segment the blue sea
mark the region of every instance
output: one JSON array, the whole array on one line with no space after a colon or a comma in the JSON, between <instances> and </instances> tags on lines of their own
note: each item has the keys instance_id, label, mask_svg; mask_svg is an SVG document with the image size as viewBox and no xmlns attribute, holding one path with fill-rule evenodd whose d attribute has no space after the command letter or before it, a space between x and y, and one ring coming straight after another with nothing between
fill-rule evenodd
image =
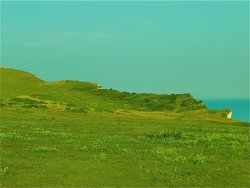
<instances>
[{"instance_id":1,"label":"blue sea","mask_svg":"<svg viewBox=\"0 0 250 188\"><path fill-rule=\"evenodd\" d=\"M232 119L239 120L246 122L250 122L250 114L249 110L250 106L250 99L245 98L243 99L202 99L202 101L204 101L206 105L209 109L214 110L228 109L232 110L233 114Z\"/></svg>"}]
</instances>

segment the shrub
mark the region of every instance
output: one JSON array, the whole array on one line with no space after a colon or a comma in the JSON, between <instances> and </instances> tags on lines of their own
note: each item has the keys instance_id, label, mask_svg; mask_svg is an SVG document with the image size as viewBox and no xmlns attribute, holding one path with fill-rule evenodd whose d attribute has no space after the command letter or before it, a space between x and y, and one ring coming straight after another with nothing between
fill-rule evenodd
<instances>
[{"instance_id":1,"label":"shrub","mask_svg":"<svg viewBox=\"0 0 250 188\"><path fill-rule=\"evenodd\" d=\"M67 104L67 105L64 109L64 111L70 112L83 113L87 113L87 109L85 108L79 107L75 107L75 106L71 104Z\"/></svg>"},{"instance_id":2,"label":"shrub","mask_svg":"<svg viewBox=\"0 0 250 188\"><path fill-rule=\"evenodd\" d=\"M0 107L2 107L6 106L6 105L2 99L0 99Z\"/></svg>"},{"instance_id":3,"label":"shrub","mask_svg":"<svg viewBox=\"0 0 250 188\"><path fill-rule=\"evenodd\" d=\"M46 108L46 105L47 103L43 101L34 100L29 98L23 98L15 97L17 98L13 98L8 101L8 104L13 105L20 105L24 107L33 108L37 108L39 107Z\"/></svg>"}]
</instances>

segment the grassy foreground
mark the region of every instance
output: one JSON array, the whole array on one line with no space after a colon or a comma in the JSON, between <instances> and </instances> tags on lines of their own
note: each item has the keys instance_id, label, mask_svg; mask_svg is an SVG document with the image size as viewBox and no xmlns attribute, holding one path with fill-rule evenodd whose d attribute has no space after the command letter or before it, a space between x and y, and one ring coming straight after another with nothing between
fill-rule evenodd
<instances>
[{"instance_id":1,"label":"grassy foreground","mask_svg":"<svg viewBox=\"0 0 250 188\"><path fill-rule=\"evenodd\" d=\"M135 187L162 186L166 187L181 186L187 187L192 186L208 186L223 187L227 186L240 187L249 187L249 123L225 119L225 111L208 111L201 102L197 102L188 95L172 95L160 96L156 95L119 93L113 90L102 90L93 84L67 81L54 83L48 83L35 78L30 74L7 69L1 69L1 148L0 179L1 187L42 187L109 186L131 186ZM163 101L168 101L168 105L161 105Z\"/></svg>"}]
</instances>

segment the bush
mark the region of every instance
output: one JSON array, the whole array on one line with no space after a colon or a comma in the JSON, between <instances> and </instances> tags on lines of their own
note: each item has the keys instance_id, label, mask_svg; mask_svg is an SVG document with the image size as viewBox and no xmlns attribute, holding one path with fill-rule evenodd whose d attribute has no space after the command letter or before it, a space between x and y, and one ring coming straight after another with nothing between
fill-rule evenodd
<instances>
[{"instance_id":1,"label":"bush","mask_svg":"<svg viewBox=\"0 0 250 188\"><path fill-rule=\"evenodd\" d=\"M1 99L0 100L0 107L2 107L6 106L5 102Z\"/></svg>"},{"instance_id":2,"label":"bush","mask_svg":"<svg viewBox=\"0 0 250 188\"><path fill-rule=\"evenodd\" d=\"M13 98L8 101L8 104L13 105L20 105L24 107L31 108L37 108L41 107L42 108L46 108L46 105L47 103L43 101L34 100L29 98L20 98L16 97L18 98Z\"/></svg>"},{"instance_id":3,"label":"bush","mask_svg":"<svg viewBox=\"0 0 250 188\"><path fill-rule=\"evenodd\" d=\"M69 104L65 107L64 111L72 112L81 113L87 113L87 109L86 108L78 107L73 106L72 104Z\"/></svg>"}]
</instances>

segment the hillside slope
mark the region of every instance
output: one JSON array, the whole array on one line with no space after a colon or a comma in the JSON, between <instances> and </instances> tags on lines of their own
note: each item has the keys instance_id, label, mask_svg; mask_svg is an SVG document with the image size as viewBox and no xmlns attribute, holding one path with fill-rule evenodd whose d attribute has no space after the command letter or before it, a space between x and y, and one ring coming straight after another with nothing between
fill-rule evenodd
<instances>
[{"instance_id":1,"label":"hillside slope","mask_svg":"<svg viewBox=\"0 0 250 188\"><path fill-rule=\"evenodd\" d=\"M33 108L52 109L62 111L79 112L79 113L91 111L99 112L102 111L111 112L124 111L128 110L144 112L164 112L168 113L193 112L198 116L199 113L215 114L226 117L227 111L209 111L202 101L197 101L189 94L148 94L144 93L140 94L124 92L120 92L112 89L102 89L98 84L86 82L64 80L55 82L47 82L40 79L29 73L17 70L6 68L1 68L1 106Z\"/></svg>"},{"instance_id":2,"label":"hillside slope","mask_svg":"<svg viewBox=\"0 0 250 188\"><path fill-rule=\"evenodd\" d=\"M21 97L24 103L24 98L39 100L51 100L55 102L64 102L80 107L86 107L98 111L109 110L127 109L145 111L183 111L199 109L207 109L203 102L198 102L189 94L173 94L169 95L165 94L164 95L150 94L138 94L118 91L110 89L101 89L101 87L96 84L92 83L76 81L45 82L31 74L26 72L5 68L1 68L1 99L6 101Z\"/></svg>"},{"instance_id":3,"label":"hillside slope","mask_svg":"<svg viewBox=\"0 0 250 188\"><path fill-rule=\"evenodd\" d=\"M168 95L146 94L140 94L121 92L110 89L102 89L96 84L77 81L68 81L48 82L40 80L33 75L22 71L1 68L0 139L0 187L249 187L249 123L231 120L226 118L226 111L209 111L202 102L197 101L189 94Z\"/></svg>"},{"instance_id":4,"label":"hillside slope","mask_svg":"<svg viewBox=\"0 0 250 188\"><path fill-rule=\"evenodd\" d=\"M0 67L1 89L1 98L4 99L12 98L12 97L20 95L29 94L33 92L37 92L41 90L44 83L45 82L41 80L33 75L29 73L17 70Z\"/></svg>"}]
</instances>

